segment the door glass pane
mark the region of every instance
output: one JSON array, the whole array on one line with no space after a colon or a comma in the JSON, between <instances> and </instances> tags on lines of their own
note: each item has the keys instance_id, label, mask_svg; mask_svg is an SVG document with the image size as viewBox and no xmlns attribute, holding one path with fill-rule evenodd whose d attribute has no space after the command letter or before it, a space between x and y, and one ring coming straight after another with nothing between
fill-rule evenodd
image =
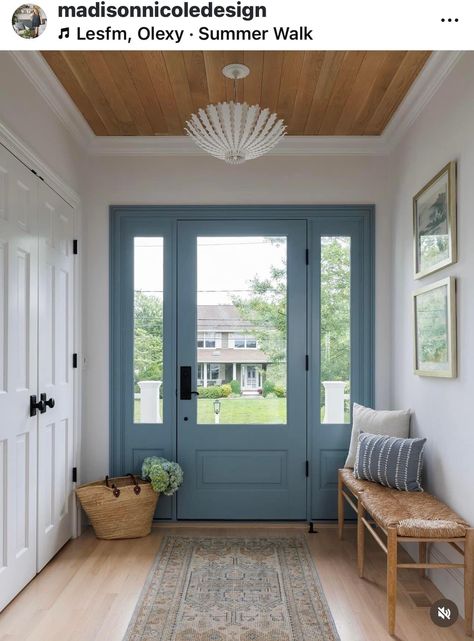
<instances>
[{"instance_id":1,"label":"door glass pane","mask_svg":"<svg viewBox=\"0 0 474 641\"><path fill-rule=\"evenodd\" d=\"M286 424L287 404L287 243L285 237L198 237L197 242L197 361L196 382L199 395L197 402L197 422L201 424Z\"/></svg>"},{"instance_id":2,"label":"door glass pane","mask_svg":"<svg viewBox=\"0 0 474 641\"><path fill-rule=\"evenodd\" d=\"M350 278L351 246L350 237L333 236L321 238L321 397L320 401L322 422L335 424L350 423L350 382L351 360L350 335Z\"/></svg>"},{"instance_id":3,"label":"door glass pane","mask_svg":"<svg viewBox=\"0 0 474 641\"><path fill-rule=\"evenodd\" d=\"M134 393L134 423L163 423L163 237L136 237L134 241L134 347L133 351Z\"/></svg>"}]
</instances>

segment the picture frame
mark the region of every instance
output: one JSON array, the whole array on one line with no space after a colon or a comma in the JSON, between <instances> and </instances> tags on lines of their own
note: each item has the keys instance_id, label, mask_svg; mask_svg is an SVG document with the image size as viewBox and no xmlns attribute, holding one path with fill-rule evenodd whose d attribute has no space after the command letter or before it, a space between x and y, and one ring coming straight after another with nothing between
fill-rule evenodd
<instances>
[{"instance_id":1,"label":"picture frame","mask_svg":"<svg viewBox=\"0 0 474 641\"><path fill-rule=\"evenodd\" d=\"M451 161L426 184L413 198L413 229L414 251L414 277L418 279L437 271L457 261L456 214L456 161Z\"/></svg>"},{"instance_id":2,"label":"picture frame","mask_svg":"<svg viewBox=\"0 0 474 641\"><path fill-rule=\"evenodd\" d=\"M456 281L454 277L448 277L421 288L413 293L414 352L414 374L421 376L455 378L457 374L457 335L456 328L457 324L456 303Z\"/></svg>"}]
</instances>

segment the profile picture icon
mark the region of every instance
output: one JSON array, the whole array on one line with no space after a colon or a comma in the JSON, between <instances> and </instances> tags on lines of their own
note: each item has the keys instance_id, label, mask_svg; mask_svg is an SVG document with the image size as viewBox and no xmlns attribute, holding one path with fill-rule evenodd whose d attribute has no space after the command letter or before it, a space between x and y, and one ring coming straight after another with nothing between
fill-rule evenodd
<instances>
[{"instance_id":1,"label":"profile picture icon","mask_svg":"<svg viewBox=\"0 0 474 641\"><path fill-rule=\"evenodd\" d=\"M43 33L46 28L47 22L46 14L42 8L35 4L26 3L19 6L14 13L12 19L12 25L15 32L21 37L27 39L37 38Z\"/></svg>"}]
</instances>

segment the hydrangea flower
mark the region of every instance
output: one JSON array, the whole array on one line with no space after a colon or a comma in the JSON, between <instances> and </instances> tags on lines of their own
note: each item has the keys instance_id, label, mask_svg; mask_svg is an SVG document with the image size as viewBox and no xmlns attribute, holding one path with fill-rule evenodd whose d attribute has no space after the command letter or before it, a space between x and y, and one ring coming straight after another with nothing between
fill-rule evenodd
<instances>
[{"instance_id":1,"label":"hydrangea flower","mask_svg":"<svg viewBox=\"0 0 474 641\"><path fill-rule=\"evenodd\" d=\"M144 459L142 467L142 477L150 481L154 491L161 493L167 496L173 495L183 482L183 472L178 463L170 461L161 457L148 457Z\"/></svg>"}]
</instances>

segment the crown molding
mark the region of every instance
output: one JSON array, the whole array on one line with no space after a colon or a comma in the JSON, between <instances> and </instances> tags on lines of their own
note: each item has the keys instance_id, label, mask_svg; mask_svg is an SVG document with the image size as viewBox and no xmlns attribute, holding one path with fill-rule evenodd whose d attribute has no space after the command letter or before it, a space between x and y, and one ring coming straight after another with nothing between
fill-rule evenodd
<instances>
[{"instance_id":1,"label":"crown molding","mask_svg":"<svg viewBox=\"0 0 474 641\"><path fill-rule=\"evenodd\" d=\"M35 51L10 51L9 54L41 95L68 131L79 145L86 150L96 136L81 113L54 73L40 53Z\"/></svg>"},{"instance_id":2,"label":"crown molding","mask_svg":"<svg viewBox=\"0 0 474 641\"><path fill-rule=\"evenodd\" d=\"M464 54L464 51L436 51L432 54L386 127L382 135L387 154L392 152L429 102L449 74Z\"/></svg>"},{"instance_id":3,"label":"crown molding","mask_svg":"<svg viewBox=\"0 0 474 641\"><path fill-rule=\"evenodd\" d=\"M384 156L392 152L465 52L459 51L437 51L432 54L382 134L378 136L287 136L267 155L272 156ZM173 156L190 157L206 157L206 153L195 146L187 136L147 136L143 137L127 136L95 136L85 119L42 56L37 52L9 52L17 64L45 99L54 112L81 147L90 155L106 157L169 157Z\"/></svg>"},{"instance_id":4,"label":"crown molding","mask_svg":"<svg viewBox=\"0 0 474 641\"><path fill-rule=\"evenodd\" d=\"M80 198L77 192L74 190L47 164L19 137L5 124L0 121L0 143L10 151L20 161L30 169L35 171L37 175L43 179L50 186L65 200L72 206L76 208L80 206Z\"/></svg>"}]
</instances>

